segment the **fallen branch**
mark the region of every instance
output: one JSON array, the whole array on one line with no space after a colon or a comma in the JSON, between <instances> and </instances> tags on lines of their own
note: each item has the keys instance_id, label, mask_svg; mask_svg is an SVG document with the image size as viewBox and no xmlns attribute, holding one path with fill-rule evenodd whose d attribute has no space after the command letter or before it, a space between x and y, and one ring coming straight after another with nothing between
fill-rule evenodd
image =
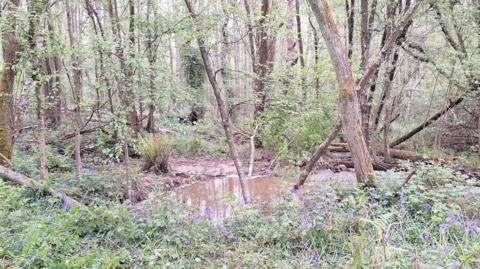
<instances>
[{"instance_id":1,"label":"fallen branch","mask_svg":"<svg viewBox=\"0 0 480 269\"><path fill-rule=\"evenodd\" d=\"M338 120L334 127L330 132L326 139L325 140L317 149L310 160L305 169L301 174L297 183L293 187L295 190L300 188L305 182L307 178L311 172L314 168L317 162L320 158L326 151L331 143L335 138L341 130L342 124L340 120Z\"/></svg>"},{"instance_id":2,"label":"fallen branch","mask_svg":"<svg viewBox=\"0 0 480 269\"><path fill-rule=\"evenodd\" d=\"M429 126L449 111L459 104L465 99L464 96L460 96L454 100L449 103L446 107L434 114L425 121L407 133L403 135L394 141L390 143L390 147L392 148L406 141L424 129Z\"/></svg>"},{"instance_id":3,"label":"fallen branch","mask_svg":"<svg viewBox=\"0 0 480 269\"><path fill-rule=\"evenodd\" d=\"M47 192L56 197L62 199L67 207L70 208L75 206L79 206L81 208L85 208L85 205L68 196L64 193L56 190L40 183L34 180L16 172L10 169L0 165L0 176L14 183L34 189Z\"/></svg>"},{"instance_id":4,"label":"fallen branch","mask_svg":"<svg viewBox=\"0 0 480 269\"><path fill-rule=\"evenodd\" d=\"M415 169L413 169L407 176L404 181L402 185L402 187L404 187L416 173L417 170Z\"/></svg>"}]
</instances>

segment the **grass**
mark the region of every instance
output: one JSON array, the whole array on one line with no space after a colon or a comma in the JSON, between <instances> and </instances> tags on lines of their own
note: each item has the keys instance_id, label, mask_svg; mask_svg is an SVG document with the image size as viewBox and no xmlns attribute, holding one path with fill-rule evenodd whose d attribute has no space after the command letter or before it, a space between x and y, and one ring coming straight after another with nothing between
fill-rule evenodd
<instances>
[{"instance_id":1,"label":"grass","mask_svg":"<svg viewBox=\"0 0 480 269\"><path fill-rule=\"evenodd\" d=\"M265 215L256 207L236 208L234 217L227 219L223 226L213 226L196 212L170 201L145 203L132 208L117 204L99 202L84 211L77 209L66 211L58 200L20 187L12 186L0 181L0 267L5 268L252 268L408 268L426 264L433 268L473 268L480 265L480 188L477 182L455 174L451 170L434 165L418 167L418 173L404 188L400 187L405 174L392 172L379 180L381 186L374 190L349 188L311 189L300 199L297 194L288 192L276 200L271 214Z\"/></svg>"}]
</instances>

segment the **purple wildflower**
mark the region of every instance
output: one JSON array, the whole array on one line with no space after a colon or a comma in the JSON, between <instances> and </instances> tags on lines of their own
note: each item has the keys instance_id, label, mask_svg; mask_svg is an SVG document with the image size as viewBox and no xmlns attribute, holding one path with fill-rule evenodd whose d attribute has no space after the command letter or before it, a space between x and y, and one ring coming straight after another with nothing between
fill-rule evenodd
<instances>
[{"instance_id":1,"label":"purple wildflower","mask_svg":"<svg viewBox=\"0 0 480 269\"><path fill-rule=\"evenodd\" d=\"M205 209L205 215L209 218L211 216L212 212L213 211L211 207L207 206Z\"/></svg>"},{"instance_id":2,"label":"purple wildflower","mask_svg":"<svg viewBox=\"0 0 480 269\"><path fill-rule=\"evenodd\" d=\"M448 220L448 224L452 225L453 224L458 220L458 216L457 214L453 214L449 216Z\"/></svg>"},{"instance_id":3,"label":"purple wildflower","mask_svg":"<svg viewBox=\"0 0 480 269\"><path fill-rule=\"evenodd\" d=\"M423 207L423 208L427 210L431 210L432 209L432 205L428 204L430 203L425 203Z\"/></svg>"},{"instance_id":4,"label":"purple wildflower","mask_svg":"<svg viewBox=\"0 0 480 269\"><path fill-rule=\"evenodd\" d=\"M314 263L317 263L319 258L318 254L316 252L312 251L309 256L310 256L310 261Z\"/></svg>"},{"instance_id":5,"label":"purple wildflower","mask_svg":"<svg viewBox=\"0 0 480 269\"><path fill-rule=\"evenodd\" d=\"M452 250L452 246L451 245L447 245L447 246L441 249L441 251L443 254L447 254Z\"/></svg>"},{"instance_id":6,"label":"purple wildflower","mask_svg":"<svg viewBox=\"0 0 480 269\"><path fill-rule=\"evenodd\" d=\"M349 212L347 216L347 220L350 222L353 220L354 216L353 212Z\"/></svg>"},{"instance_id":7,"label":"purple wildflower","mask_svg":"<svg viewBox=\"0 0 480 269\"><path fill-rule=\"evenodd\" d=\"M426 230L422 233L422 237L425 241L426 240L430 239L431 235L432 234L428 231Z\"/></svg>"},{"instance_id":8,"label":"purple wildflower","mask_svg":"<svg viewBox=\"0 0 480 269\"><path fill-rule=\"evenodd\" d=\"M402 215L405 214L406 210L405 209L405 196L403 191L401 191L400 194L400 212Z\"/></svg>"},{"instance_id":9,"label":"purple wildflower","mask_svg":"<svg viewBox=\"0 0 480 269\"><path fill-rule=\"evenodd\" d=\"M441 224L439 228L439 233L442 234L446 233L450 228L451 225L450 225L447 223L443 224Z\"/></svg>"},{"instance_id":10,"label":"purple wildflower","mask_svg":"<svg viewBox=\"0 0 480 269\"><path fill-rule=\"evenodd\" d=\"M480 226L480 219L475 219L477 220L467 221L465 224L465 230L467 235L471 235L474 230L478 227Z\"/></svg>"}]
</instances>

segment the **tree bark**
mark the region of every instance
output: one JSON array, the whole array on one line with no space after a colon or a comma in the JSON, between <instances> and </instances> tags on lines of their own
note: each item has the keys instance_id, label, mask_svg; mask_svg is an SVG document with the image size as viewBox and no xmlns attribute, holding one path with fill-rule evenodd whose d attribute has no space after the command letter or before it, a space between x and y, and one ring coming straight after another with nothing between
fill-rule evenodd
<instances>
[{"instance_id":1,"label":"tree bark","mask_svg":"<svg viewBox=\"0 0 480 269\"><path fill-rule=\"evenodd\" d=\"M78 180L81 176L82 165L81 154L81 131L82 127L81 110L82 86L83 88L82 77L82 71L80 65L80 58L78 54L75 50L74 46L78 46L79 42L79 38L80 33L78 29L79 25L78 24L77 11L75 6L70 6L69 0L65 1L66 6L68 35L69 35L70 46L74 51L72 54L71 58L73 70L73 98L75 109L74 107L75 149L75 167L76 165L75 173Z\"/></svg>"},{"instance_id":2,"label":"tree bark","mask_svg":"<svg viewBox=\"0 0 480 269\"><path fill-rule=\"evenodd\" d=\"M210 57L208 52L204 41L202 37L198 36L197 39L206 72L214 94L220 114L223 128L226 136L230 151L231 158L232 158L236 168L241 188L243 198L245 203L249 203L251 200L248 188L245 182L243 174L242 167L241 163L231 131L230 121L223 98L221 95L221 91L219 86L216 80L215 74ZM197 15L194 10L192 4L190 0L185 0L186 5L191 17L195 20L197 19Z\"/></svg>"},{"instance_id":3,"label":"tree bark","mask_svg":"<svg viewBox=\"0 0 480 269\"><path fill-rule=\"evenodd\" d=\"M333 141L340 131L342 125L341 121L337 121L337 122L325 140L317 149L311 158L305 169L301 174L298 180L297 184L294 185L293 189L298 189L303 185L314 168L316 164L320 158L327 150L332 141Z\"/></svg>"},{"instance_id":4,"label":"tree bark","mask_svg":"<svg viewBox=\"0 0 480 269\"><path fill-rule=\"evenodd\" d=\"M329 7L326 0L308 0L309 3L316 18L325 41L337 79L339 94L339 109L347 140L352 153L352 159L355 165L355 169L358 182L373 186L376 184L369 152L363 134L361 126L361 117L359 104L356 91L355 90L353 74L348 60L346 51Z\"/></svg>"},{"instance_id":5,"label":"tree bark","mask_svg":"<svg viewBox=\"0 0 480 269\"><path fill-rule=\"evenodd\" d=\"M355 0L345 0L345 5L347 17L347 38L348 42L347 47L347 56L350 61L352 56L353 50L353 40L354 32L355 12Z\"/></svg>"},{"instance_id":6,"label":"tree bark","mask_svg":"<svg viewBox=\"0 0 480 269\"><path fill-rule=\"evenodd\" d=\"M14 117L13 112L12 96L15 77L15 72L12 67L14 66L17 60L17 55L20 50L20 45L15 37L15 29L8 29L2 29L3 64L3 69L0 74L0 153L7 159L0 158L0 165L8 165L11 163L13 152L13 121ZM15 12L19 4L19 0L11 0L6 3L5 12Z\"/></svg>"},{"instance_id":7,"label":"tree bark","mask_svg":"<svg viewBox=\"0 0 480 269\"><path fill-rule=\"evenodd\" d=\"M83 204L68 196L64 193L56 190L40 183L21 174L17 173L12 170L0 165L0 176L16 184L37 190L43 191L47 192L56 197L60 198L65 204L69 208L76 206L78 206L83 209L87 208Z\"/></svg>"}]
</instances>

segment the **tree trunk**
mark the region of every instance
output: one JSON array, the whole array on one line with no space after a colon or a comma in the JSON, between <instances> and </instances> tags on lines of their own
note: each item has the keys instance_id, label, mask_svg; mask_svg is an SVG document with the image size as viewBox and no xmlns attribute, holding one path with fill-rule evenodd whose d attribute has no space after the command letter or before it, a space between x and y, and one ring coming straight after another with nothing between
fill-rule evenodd
<instances>
[{"instance_id":1,"label":"tree trunk","mask_svg":"<svg viewBox=\"0 0 480 269\"><path fill-rule=\"evenodd\" d=\"M257 119L260 114L265 110L267 94L266 93L266 89L267 79L271 71L271 64L270 62L273 58L273 51L275 44L267 32L266 18L269 14L270 10L269 0L262 0L261 13L261 18L259 21L259 25L257 33L257 44L258 62L255 63L254 70L255 75L254 84L254 92L256 96L255 108L254 113L254 118Z\"/></svg>"},{"instance_id":2,"label":"tree trunk","mask_svg":"<svg viewBox=\"0 0 480 269\"><path fill-rule=\"evenodd\" d=\"M333 141L340 131L342 125L341 121L338 121L325 140L317 149L311 158L305 169L301 174L298 180L297 184L294 185L294 189L299 189L305 182L309 175L312 171L320 158L327 150L332 141Z\"/></svg>"},{"instance_id":3,"label":"tree trunk","mask_svg":"<svg viewBox=\"0 0 480 269\"><path fill-rule=\"evenodd\" d=\"M3 52L3 69L0 74L0 154L5 157L0 159L0 165L8 165L11 163L13 150L13 121L14 117L13 112L12 96L15 77L15 73L12 67L17 62L17 54L20 50L20 45L16 39L14 33L15 29L2 28L2 34L3 38L2 42ZM14 12L17 7L18 9L19 0L11 0L6 3L6 6L4 12Z\"/></svg>"},{"instance_id":4,"label":"tree trunk","mask_svg":"<svg viewBox=\"0 0 480 269\"><path fill-rule=\"evenodd\" d=\"M353 43L354 29L355 9L355 0L345 0L345 5L347 17L347 38L348 42L347 47L347 56L349 60L351 60L353 49Z\"/></svg>"},{"instance_id":5,"label":"tree trunk","mask_svg":"<svg viewBox=\"0 0 480 269\"><path fill-rule=\"evenodd\" d=\"M0 176L16 184L37 190L44 191L49 193L56 197L62 199L65 204L69 209L75 206L79 206L80 208L85 209L86 207L82 204L74 199L68 196L64 193L56 190L40 183L21 174L15 172L1 165L0 166Z\"/></svg>"},{"instance_id":6,"label":"tree trunk","mask_svg":"<svg viewBox=\"0 0 480 269\"><path fill-rule=\"evenodd\" d=\"M134 93L129 88L133 74L133 70L127 63L127 57L132 57L132 55L127 55L124 51L123 44L121 36L120 23L117 4L116 0L108 0L108 10L111 22L112 32L114 36L116 44L116 55L120 63L120 67L125 77L118 79L119 92L120 100L127 111L127 121L130 128L134 131L134 135L137 135L140 129L138 115L135 106L135 101L136 99ZM134 36L132 30L134 22L133 21L134 16L133 3L129 0L129 43L134 44Z\"/></svg>"},{"instance_id":7,"label":"tree trunk","mask_svg":"<svg viewBox=\"0 0 480 269\"><path fill-rule=\"evenodd\" d=\"M81 176L82 165L81 154L81 133L82 123L81 114L81 110L82 86L83 88L82 79L82 71L80 65L80 60L79 56L74 47L79 44L80 33L78 29L78 22L76 6L70 6L69 0L66 0L67 25L70 44L70 46L73 50L72 56L73 78L73 92L74 107L75 149L75 167L76 165L75 173L78 180Z\"/></svg>"},{"instance_id":8,"label":"tree trunk","mask_svg":"<svg viewBox=\"0 0 480 269\"><path fill-rule=\"evenodd\" d=\"M329 52L330 58L336 74L339 93L339 108L340 114L345 131L347 141L351 150L357 178L358 182L373 186L376 184L373 172L373 168L369 153L363 134L361 126L361 117L358 99L355 89L353 75L346 51L329 7L326 0L308 0L310 6L318 22Z\"/></svg>"},{"instance_id":9,"label":"tree trunk","mask_svg":"<svg viewBox=\"0 0 480 269\"><path fill-rule=\"evenodd\" d=\"M37 126L38 124L37 133L38 148L40 163L40 179L44 180L48 179L48 168L46 148L45 127L45 98L44 89L45 85L38 85L36 90L37 102ZM38 80L35 82L40 83Z\"/></svg>"},{"instance_id":10,"label":"tree trunk","mask_svg":"<svg viewBox=\"0 0 480 269\"><path fill-rule=\"evenodd\" d=\"M319 41L318 34L317 30L313 24L313 23L310 17L309 18L309 23L313 31L314 52L315 68L316 69L318 68L319 62ZM320 93L320 79L319 74L315 74L315 95L318 100Z\"/></svg>"},{"instance_id":11,"label":"tree trunk","mask_svg":"<svg viewBox=\"0 0 480 269\"><path fill-rule=\"evenodd\" d=\"M203 39L199 35L197 39L206 72L213 91L216 99L221 118L222 123L225 133L229 147L231 156L235 165L239 179L240 184L243 197L245 203L249 203L251 201L249 191L244 179L241 163L231 131L230 121L229 116L226 109L224 101L221 95L221 91L218 84L216 80L215 74L210 57ZM186 5L189 11L191 17L196 20L197 16L190 1L191 0L185 0Z\"/></svg>"},{"instance_id":12,"label":"tree trunk","mask_svg":"<svg viewBox=\"0 0 480 269\"><path fill-rule=\"evenodd\" d=\"M367 146L370 138L369 133L369 127L371 108L372 94L375 89L374 85L371 89L370 97L367 97L367 93L366 91L369 86L376 81L379 71L380 66L391 53L395 45L396 45L403 41L406 33L412 23L412 17L422 0L417 0L407 6L407 8L398 22L394 27L390 24L387 24L382 37L382 45L380 51L368 67L364 67L364 71L361 78L357 84L356 90L359 96L360 105L362 116L362 127L367 144ZM387 6L387 17L392 17L395 13L395 7L391 4Z\"/></svg>"}]
</instances>

